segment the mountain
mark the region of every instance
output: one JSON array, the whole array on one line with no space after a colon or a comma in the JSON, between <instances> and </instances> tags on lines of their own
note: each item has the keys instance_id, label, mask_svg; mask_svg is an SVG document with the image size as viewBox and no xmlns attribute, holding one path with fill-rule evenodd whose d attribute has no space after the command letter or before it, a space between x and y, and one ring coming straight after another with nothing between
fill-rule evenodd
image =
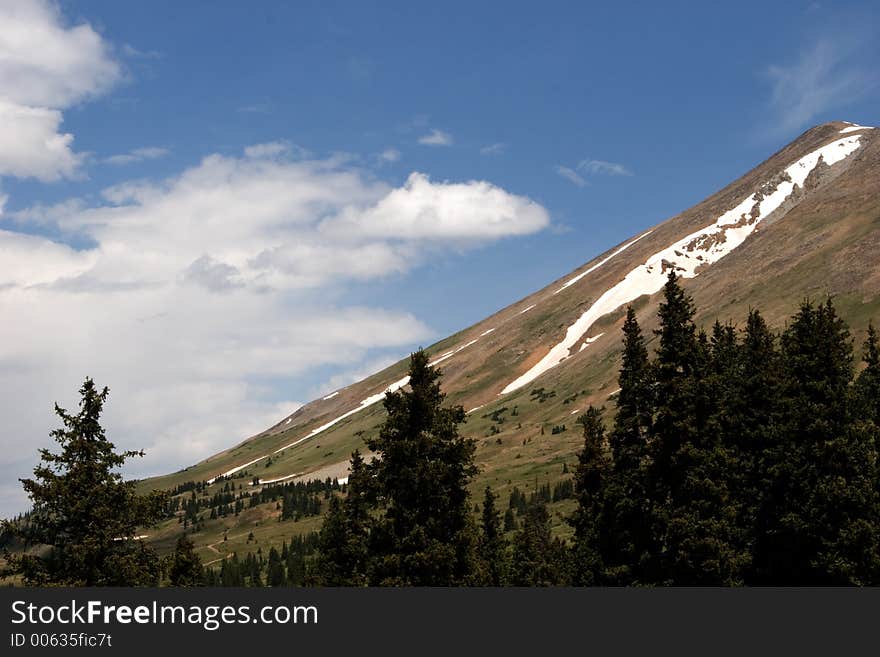
<instances>
[{"instance_id":1,"label":"mountain","mask_svg":"<svg viewBox=\"0 0 880 657\"><path fill-rule=\"evenodd\" d=\"M478 440L477 460L482 470L475 485L491 484L505 498L514 484L523 488L558 479L582 442L573 420L590 404L613 409L620 350L620 330L627 305L632 305L647 336L655 326L659 293L671 267L681 275L698 308L697 323L743 322L750 307L758 307L772 326L779 329L804 298L822 299L830 295L860 344L870 318L880 321L880 130L841 121L814 127L737 180L686 211L645 230L542 289L426 349L441 370L448 404L461 404L469 413L463 433ZM222 474L242 486L346 476L349 454L382 423L384 391L404 386L408 358L364 380L309 403L264 432L180 472L146 481L144 486L170 488L190 480L214 483ZM257 526L278 512L269 506L235 522Z\"/></svg>"}]
</instances>

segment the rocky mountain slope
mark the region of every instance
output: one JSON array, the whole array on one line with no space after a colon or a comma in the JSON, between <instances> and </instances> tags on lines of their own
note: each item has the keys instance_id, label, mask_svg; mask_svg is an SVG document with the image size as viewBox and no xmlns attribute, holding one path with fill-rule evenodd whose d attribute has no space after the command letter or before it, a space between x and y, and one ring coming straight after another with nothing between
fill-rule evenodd
<instances>
[{"instance_id":1,"label":"rocky mountain slope","mask_svg":"<svg viewBox=\"0 0 880 657\"><path fill-rule=\"evenodd\" d=\"M769 322L778 328L805 297L819 299L832 294L841 315L850 323L858 343L871 317L880 323L880 130L840 121L815 127L734 182L692 208L643 231L540 290L428 348L434 364L441 366L449 404L462 404L469 414L464 432L478 440L477 460L482 470L476 485L491 484L501 492L515 485L558 478L564 463L572 463L581 439L573 421L588 404L613 406L620 347L620 329L627 304L632 304L647 335L654 326L659 293L670 267L678 271L699 309L698 322L743 321L750 306L760 308ZM325 477L345 477L348 456L382 421L384 391L407 385L405 358L386 370L310 403L266 431L183 471L144 482L148 486L170 487L183 482L231 478L245 487Z\"/></svg>"}]
</instances>

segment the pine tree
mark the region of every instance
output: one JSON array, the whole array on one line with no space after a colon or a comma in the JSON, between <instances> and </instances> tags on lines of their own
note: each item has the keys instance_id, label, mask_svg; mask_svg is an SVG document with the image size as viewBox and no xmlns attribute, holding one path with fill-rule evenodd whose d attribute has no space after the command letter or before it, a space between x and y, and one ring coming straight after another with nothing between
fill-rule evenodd
<instances>
[{"instance_id":1,"label":"pine tree","mask_svg":"<svg viewBox=\"0 0 880 657\"><path fill-rule=\"evenodd\" d=\"M856 380L854 392L855 396L856 412L859 417L872 422L875 426L880 427L880 338L873 324L869 324L866 339L863 346L863 360L865 367L861 372Z\"/></svg>"},{"instance_id":2,"label":"pine tree","mask_svg":"<svg viewBox=\"0 0 880 657\"><path fill-rule=\"evenodd\" d=\"M506 532L513 531L518 529L518 524L513 508L509 508L505 511L504 518L504 531Z\"/></svg>"},{"instance_id":3,"label":"pine tree","mask_svg":"<svg viewBox=\"0 0 880 657\"><path fill-rule=\"evenodd\" d=\"M267 574L266 578L268 586L276 587L283 586L286 579L286 575L283 561L279 552L273 546L269 552L267 566Z\"/></svg>"},{"instance_id":4,"label":"pine tree","mask_svg":"<svg viewBox=\"0 0 880 657\"><path fill-rule=\"evenodd\" d=\"M718 408L712 371L712 348L705 332L697 333L693 320L695 309L692 301L680 286L674 271L669 275L659 313L660 323L656 368L656 414L652 429L652 461L649 486L656 553L653 563L655 582L688 585L729 585L741 582L744 557L737 545L735 500L730 495L727 479L731 463L728 451L721 440L717 414ZM733 345L720 344L731 337L729 331L718 328L718 352L733 350Z\"/></svg>"},{"instance_id":5,"label":"pine tree","mask_svg":"<svg viewBox=\"0 0 880 657\"><path fill-rule=\"evenodd\" d=\"M137 496L134 482L124 482L118 470L129 458L144 455L137 451L116 452L100 424L100 416L109 393L106 387L99 391L88 377L80 389L79 413L71 414L56 404L55 411L64 426L50 433L62 448L58 454L40 449L41 463L34 469L34 479L22 479L23 486L33 503L33 510L25 523L6 523L6 530L26 544L45 547L45 553L6 555L8 572L21 575L29 585L106 586L155 585L160 575L160 562L154 551L135 538L139 527L149 526L160 519L167 505L167 495L155 492L147 496Z\"/></svg>"},{"instance_id":6,"label":"pine tree","mask_svg":"<svg viewBox=\"0 0 880 657\"><path fill-rule=\"evenodd\" d=\"M640 582L644 577L644 564L651 550L646 475L648 464L648 436L651 430L653 410L652 372L644 339L633 308L629 306L623 328L624 341L622 361L618 380L619 390L614 426L610 438L612 454L612 469L606 485L606 509L604 565L610 584L627 585Z\"/></svg>"},{"instance_id":7,"label":"pine tree","mask_svg":"<svg viewBox=\"0 0 880 657\"><path fill-rule=\"evenodd\" d=\"M337 497L332 497L319 536L316 575L320 583L326 586L364 586L367 582L368 556L368 544L372 520L369 512L370 476L360 452L356 449L351 458L347 495L343 502Z\"/></svg>"},{"instance_id":8,"label":"pine tree","mask_svg":"<svg viewBox=\"0 0 880 657\"><path fill-rule=\"evenodd\" d=\"M737 520L738 545L749 557L749 563L742 565L746 584L756 582L754 558L757 538L769 530L765 499L772 491L772 464L779 452L781 408L782 365L775 338L758 310L752 309L749 313L741 344L738 350L738 368L728 389L729 393L723 401L725 417L722 424L722 438L730 453L732 461L729 480L731 494L738 501Z\"/></svg>"},{"instance_id":9,"label":"pine tree","mask_svg":"<svg viewBox=\"0 0 880 657\"><path fill-rule=\"evenodd\" d=\"M477 470L474 464L475 442L459 435L458 426L466 417L462 406L442 407L444 396L439 385L440 371L430 366L426 352L420 350L411 356L409 379L410 389L387 393L384 401L387 417L377 437L368 440L366 444L378 455L369 467L382 512L371 534L372 580L373 584L418 585L460 585L472 583L477 576L475 551L476 536L467 486Z\"/></svg>"},{"instance_id":10,"label":"pine tree","mask_svg":"<svg viewBox=\"0 0 880 657\"><path fill-rule=\"evenodd\" d=\"M195 552L193 541L184 533L178 539L170 561L169 572L170 585L178 587L189 587L202 586L204 579L204 571L201 560Z\"/></svg>"},{"instance_id":11,"label":"pine tree","mask_svg":"<svg viewBox=\"0 0 880 657\"><path fill-rule=\"evenodd\" d=\"M479 556L482 563L483 579L486 585L498 587L506 583L508 567L507 545L502 531L501 516L496 506L497 494L496 496L488 485L485 489L482 516L481 533L479 547Z\"/></svg>"},{"instance_id":12,"label":"pine tree","mask_svg":"<svg viewBox=\"0 0 880 657\"><path fill-rule=\"evenodd\" d=\"M622 362L618 378L619 392L617 398L617 411L614 428L610 438L614 466L617 471L630 473L638 471L644 464L646 453L646 437L652 421L652 384L647 349L633 308L629 306L623 328L624 340Z\"/></svg>"},{"instance_id":13,"label":"pine tree","mask_svg":"<svg viewBox=\"0 0 880 657\"><path fill-rule=\"evenodd\" d=\"M562 542L551 535L550 517L544 503L536 498L527 508L521 528L514 537L512 561L512 583L516 586L560 586L566 584L566 569L565 548Z\"/></svg>"},{"instance_id":14,"label":"pine tree","mask_svg":"<svg viewBox=\"0 0 880 657\"><path fill-rule=\"evenodd\" d=\"M692 441L695 430L696 406L694 375L698 365L698 344L694 322L695 308L691 299L680 286L676 274L672 269L664 288L664 300L659 307L660 328L654 331L659 340L654 370L655 378L655 417L652 427L653 493L661 503L670 495L676 493L682 484L687 471L680 464L681 447Z\"/></svg>"},{"instance_id":15,"label":"pine tree","mask_svg":"<svg viewBox=\"0 0 880 657\"><path fill-rule=\"evenodd\" d=\"M785 373L782 435L774 453L768 459L772 482L761 514L766 517L766 530L757 537L756 560L758 580L779 584L863 584L871 582L877 571L877 459L874 423L852 420L849 386L853 375L852 348L847 327L837 315L830 300L817 308L806 301L782 336L782 351Z\"/></svg>"},{"instance_id":16,"label":"pine tree","mask_svg":"<svg viewBox=\"0 0 880 657\"><path fill-rule=\"evenodd\" d=\"M672 576L670 561L676 560L671 543L670 530L678 501L681 497L688 466L682 448L694 440L696 428L696 392L694 376L698 360L698 344L693 319L695 312L693 302L680 286L674 270L671 270L664 288L664 298L659 307L660 328L655 330L659 343L653 368L654 380L654 419L650 431L650 461L647 474L648 521L651 534L650 554L645 560L644 583L668 583Z\"/></svg>"},{"instance_id":17,"label":"pine tree","mask_svg":"<svg viewBox=\"0 0 880 657\"><path fill-rule=\"evenodd\" d=\"M602 583L604 565L602 555L603 550L602 539L606 536L603 516L605 501L603 493L607 482L610 467L604 452L604 439L605 431L602 418L602 410L590 406L578 420L583 427L584 446L579 454L575 477L575 493L578 505L575 511L568 521L574 531L571 567L571 581L576 586L593 586Z\"/></svg>"}]
</instances>

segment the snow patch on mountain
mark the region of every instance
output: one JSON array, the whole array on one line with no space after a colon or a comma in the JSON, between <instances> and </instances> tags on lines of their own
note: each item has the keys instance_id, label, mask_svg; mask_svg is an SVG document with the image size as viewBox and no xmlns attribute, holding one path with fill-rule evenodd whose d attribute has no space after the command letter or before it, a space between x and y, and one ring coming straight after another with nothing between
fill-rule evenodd
<instances>
[{"instance_id":1,"label":"snow patch on mountain","mask_svg":"<svg viewBox=\"0 0 880 657\"><path fill-rule=\"evenodd\" d=\"M285 475L280 477L269 479L259 479L259 484L271 484L276 483L290 479L301 475L304 473L292 473L294 474Z\"/></svg>"},{"instance_id":2,"label":"snow patch on mountain","mask_svg":"<svg viewBox=\"0 0 880 657\"><path fill-rule=\"evenodd\" d=\"M567 281L557 290L553 294L557 294L580 280L603 265L652 232L652 230L650 230L645 233L637 237L624 245L604 259L587 270L575 276Z\"/></svg>"},{"instance_id":3,"label":"snow patch on mountain","mask_svg":"<svg viewBox=\"0 0 880 657\"><path fill-rule=\"evenodd\" d=\"M604 292L567 330L564 338L557 344L535 365L504 388L500 394L508 394L526 385L570 357L572 349L598 319L643 295L651 295L662 289L671 268L684 278L694 278L705 267L716 262L740 246L765 218L782 205L797 187L802 187L808 176L821 161L830 166L846 158L859 148L862 135L839 139L823 146L801 158L759 187L757 191L706 227L690 234L651 256L644 263L627 273L624 279Z\"/></svg>"},{"instance_id":4,"label":"snow patch on mountain","mask_svg":"<svg viewBox=\"0 0 880 657\"><path fill-rule=\"evenodd\" d=\"M335 425L341 421L375 404L384 399L386 393L398 391L409 383L410 378L408 375L386 387L383 391L370 396L364 399L354 408L317 427L307 434L275 450L273 455L295 446L311 438ZM478 337L444 354L429 362L429 366L433 367L479 341ZM235 467L207 481L208 485L212 483L218 478L229 476L264 459L268 458L273 454L266 454L246 463ZM276 480L261 480L260 483L272 483L297 475L290 475ZM488 334L495 329L491 329L482 335Z\"/></svg>"},{"instance_id":5,"label":"snow patch on mountain","mask_svg":"<svg viewBox=\"0 0 880 657\"><path fill-rule=\"evenodd\" d=\"M853 124L849 126L840 130L839 133L843 134L856 131L868 129L876 129L871 126L864 126L856 124Z\"/></svg>"}]
</instances>

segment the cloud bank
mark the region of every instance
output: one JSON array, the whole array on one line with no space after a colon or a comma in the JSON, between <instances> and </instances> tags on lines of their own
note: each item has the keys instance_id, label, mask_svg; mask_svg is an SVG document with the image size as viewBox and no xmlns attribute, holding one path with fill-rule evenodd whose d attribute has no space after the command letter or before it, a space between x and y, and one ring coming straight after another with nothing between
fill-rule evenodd
<instances>
[{"instance_id":1,"label":"cloud bank","mask_svg":"<svg viewBox=\"0 0 880 657\"><path fill-rule=\"evenodd\" d=\"M63 110L75 104L102 94L115 84L121 76L121 70L101 36L88 24L66 25L56 5L46 0L4 0L0 5L0 144L0 175L51 181L72 177L82 162L82 156L72 149L73 136L62 131Z\"/></svg>"},{"instance_id":2,"label":"cloud bank","mask_svg":"<svg viewBox=\"0 0 880 657\"><path fill-rule=\"evenodd\" d=\"M414 172L401 187L394 187L339 157L315 159L280 141L248 147L238 156L214 154L164 180L134 180L103 189L99 203L74 198L52 206L39 205L4 216L22 231L0 229L0 316L11 319L0 324L0 395L8 412L0 471L27 475L37 446L48 444L47 432L55 426L51 403L75 404L74 392L87 374L112 388L105 422L120 447L147 449L147 458L136 464L132 475L169 471L203 458L271 425L305 401L286 393L301 375L316 368L352 368L367 360L386 359L434 336L421 320L399 309L343 305L335 301L352 280L368 284L411 271L436 250L475 248L494 240L533 233L549 226L549 215L539 204L483 181L439 182Z\"/></svg>"}]
</instances>

